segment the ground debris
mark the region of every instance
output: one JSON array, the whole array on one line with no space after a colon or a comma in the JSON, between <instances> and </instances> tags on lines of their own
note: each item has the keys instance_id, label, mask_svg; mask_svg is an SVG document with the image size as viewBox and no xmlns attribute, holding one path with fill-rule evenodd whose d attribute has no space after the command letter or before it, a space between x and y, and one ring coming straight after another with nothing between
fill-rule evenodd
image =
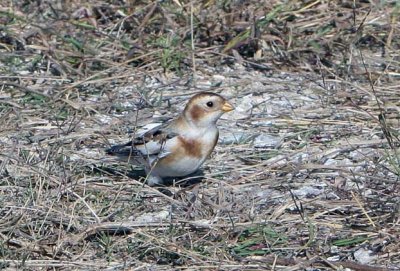
<instances>
[{"instance_id":1,"label":"ground debris","mask_svg":"<svg viewBox=\"0 0 400 271\"><path fill-rule=\"evenodd\" d=\"M399 178L400 74L398 55L400 30L396 17L398 7L393 2L343 1L286 2L278 1L132 1L20 1L4 0L0 5L0 269L163 270L194 269L217 270L399 270L400 262L399 226L400 194ZM149 187L143 184L142 169L109 159L103 151L111 145L127 141L134 136L177 115L191 96L200 91L217 92L229 99L237 109L221 118L219 143L199 175L172 181L167 187Z\"/></svg>"}]
</instances>

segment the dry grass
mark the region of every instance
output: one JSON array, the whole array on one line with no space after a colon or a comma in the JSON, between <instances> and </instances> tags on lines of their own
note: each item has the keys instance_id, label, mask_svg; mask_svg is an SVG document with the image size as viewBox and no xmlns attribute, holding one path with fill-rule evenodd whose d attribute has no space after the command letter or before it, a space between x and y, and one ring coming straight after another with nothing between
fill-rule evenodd
<instances>
[{"instance_id":1,"label":"dry grass","mask_svg":"<svg viewBox=\"0 0 400 271\"><path fill-rule=\"evenodd\" d=\"M1 1L0 9L0 269L42 270L46 269L123 270L185 269L228 270L400 270L400 196L399 129L400 109L399 6L396 2L340 1L269 1L204 1L200 3L181 1L75 1ZM223 137L212 158L204 167L205 177L200 183L153 188L143 185L138 177L129 177L130 169L127 165L116 165L103 157L105 146L126 140L137 126L152 120L153 115L162 116L177 113L190 95L201 89L222 93L238 105L238 110L220 122ZM269 147L256 145L259 134L272 136L280 142Z\"/></svg>"}]
</instances>

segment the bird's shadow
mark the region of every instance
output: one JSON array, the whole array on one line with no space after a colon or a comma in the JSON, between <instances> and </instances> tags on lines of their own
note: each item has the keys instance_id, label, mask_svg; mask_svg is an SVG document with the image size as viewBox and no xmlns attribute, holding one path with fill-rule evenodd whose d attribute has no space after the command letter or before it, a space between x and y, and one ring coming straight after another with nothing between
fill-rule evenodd
<instances>
[{"instance_id":1,"label":"bird's shadow","mask_svg":"<svg viewBox=\"0 0 400 271\"><path fill-rule=\"evenodd\" d=\"M205 179L204 171L200 169L189 175L182 177L173 177L164 178L163 180L165 185L171 186L172 185L178 185L182 187L186 187L195 185L201 182Z\"/></svg>"},{"instance_id":2,"label":"bird's shadow","mask_svg":"<svg viewBox=\"0 0 400 271\"><path fill-rule=\"evenodd\" d=\"M200 169L195 172L189 175L182 177L169 177L163 178L163 183L155 186L155 187L178 186L183 187L187 187L195 185L201 182L205 179L204 171ZM102 172L106 172L113 175L123 175L136 180L146 180L146 174L145 170L141 169L133 169L127 172L123 172L117 169L112 168L108 167L101 167ZM100 170L100 168L96 169Z\"/></svg>"}]
</instances>

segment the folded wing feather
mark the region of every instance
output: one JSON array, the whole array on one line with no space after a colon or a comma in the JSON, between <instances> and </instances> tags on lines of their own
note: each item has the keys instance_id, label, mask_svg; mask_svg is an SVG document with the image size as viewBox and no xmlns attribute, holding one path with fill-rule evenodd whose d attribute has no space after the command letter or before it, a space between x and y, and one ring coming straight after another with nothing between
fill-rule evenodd
<instances>
[{"instance_id":1,"label":"folded wing feather","mask_svg":"<svg viewBox=\"0 0 400 271\"><path fill-rule=\"evenodd\" d=\"M132 140L124 144L112 146L112 147L106 150L106 153L112 155L124 157L142 156L148 156L150 164L151 163L156 160L164 157L171 153L164 149L167 140L169 140L177 136L178 134L170 129L168 124L166 125L161 125L155 126L146 131Z\"/></svg>"}]
</instances>

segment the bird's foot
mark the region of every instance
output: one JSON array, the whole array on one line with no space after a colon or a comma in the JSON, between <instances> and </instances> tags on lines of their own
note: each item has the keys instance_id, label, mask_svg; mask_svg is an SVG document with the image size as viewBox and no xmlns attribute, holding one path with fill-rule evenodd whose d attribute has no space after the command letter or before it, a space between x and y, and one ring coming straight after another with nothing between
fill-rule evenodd
<instances>
[{"instance_id":1,"label":"bird's foot","mask_svg":"<svg viewBox=\"0 0 400 271\"><path fill-rule=\"evenodd\" d=\"M147 185L152 186L163 184L163 181L161 177L157 176L149 175L146 180Z\"/></svg>"}]
</instances>

